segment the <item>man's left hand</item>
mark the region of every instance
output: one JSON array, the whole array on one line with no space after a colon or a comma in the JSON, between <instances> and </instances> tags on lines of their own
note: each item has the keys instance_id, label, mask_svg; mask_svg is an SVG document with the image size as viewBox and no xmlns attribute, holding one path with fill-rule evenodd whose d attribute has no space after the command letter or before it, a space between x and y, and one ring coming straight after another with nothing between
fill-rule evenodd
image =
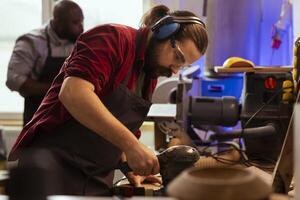
<instances>
[{"instance_id":1,"label":"man's left hand","mask_svg":"<svg viewBox=\"0 0 300 200\"><path fill-rule=\"evenodd\" d=\"M136 187L141 187L142 185L142 183L146 182L157 185L157 184L161 185L162 183L162 182L161 178L154 175L144 176L135 175L134 173L130 172L126 175L126 176L130 184L134 185Z\"/></svg>"}]
</instances>

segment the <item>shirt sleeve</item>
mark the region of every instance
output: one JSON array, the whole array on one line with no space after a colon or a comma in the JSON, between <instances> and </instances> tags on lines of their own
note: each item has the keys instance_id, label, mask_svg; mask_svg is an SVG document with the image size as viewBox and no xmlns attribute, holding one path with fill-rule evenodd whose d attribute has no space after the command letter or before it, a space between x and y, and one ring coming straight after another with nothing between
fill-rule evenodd
<instances>
[{"instance_id":1,"label":"shirt sleeve","mask_svg":"<svg viewBox=\"0 0 300 200\"><path fill-rule=\"evenodd\" d=\"M123 54L122 49L124 49L124 42L120 42L120 40L113 33L109 34L102 34L101 32L91 34L83 35L79 37L76 43L73 51L68 61L65 71L65 77L70 76L74 76L82 78L92 83L95 87L96 92L101 91L106 85L109 81L116 69L121 65L122 61Z\"/></svg>"},{"instance_id":2,"label":"shirt sleeve","mask_svg":"<svg viewBox=\"0 0 300 200\"><path fill-rule=\"evenodd\" d=\"M33 43L30 42L30 40L24 39L19 39L16 43L8 65L7 78L6 84L9 89L13 91L19 91L19 90L21 86L26 80L30 75L37 59L37 54L34 49L33 47Z\"/></svg>"}]
</instances>

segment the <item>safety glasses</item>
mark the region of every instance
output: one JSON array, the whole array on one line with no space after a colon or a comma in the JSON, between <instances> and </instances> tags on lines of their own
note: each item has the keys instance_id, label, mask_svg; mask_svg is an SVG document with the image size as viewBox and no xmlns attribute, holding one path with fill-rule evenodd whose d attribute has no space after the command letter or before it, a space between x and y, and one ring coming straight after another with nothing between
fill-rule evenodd
<instances>
[{"instance_id":1,"label":"safety glasses","mask_svg":"<svg viewBox=\"0 0 300 200\"><path fill-rule=\"evenodd\" d=\"M171 41L173 49L174 49L174 60L176 64L182 67L184 67L186 64L186 60L183 52L180 48L178 44L177 45L175 40L174 40L172 41Z\"/></svg>"}]
</instances>

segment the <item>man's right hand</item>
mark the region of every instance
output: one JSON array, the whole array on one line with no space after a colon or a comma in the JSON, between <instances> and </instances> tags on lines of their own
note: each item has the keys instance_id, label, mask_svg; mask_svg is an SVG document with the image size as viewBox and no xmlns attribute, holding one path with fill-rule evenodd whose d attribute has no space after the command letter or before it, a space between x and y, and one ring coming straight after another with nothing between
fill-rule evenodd
<instances>
[{"instance_id":1,"label":"man's right hand","mask_svg":"<svg viewBox=\"0 0 300 200\"><path fill-rule=\"evenodd\" d=\"M146 176L158 174L160 170L160 168L158 160L156 156L153 151L152 151L144 145L140 143L137 143L137 144L128 149L124 152L126 156L129 167L131 168L136 175Z\"/></svg>"},{"instance_id":2,"label":"man's right hand","mask_svg":"<svg viewBox=\"0 0 300 200\"><path fill-rule=\"evenodd\" d=\"M21 86L19 90L20 95L24 97L33 96L44 96L47 92L51 85L51 81L50 83L46 83L37 81L30 78L28 78Z\"/></svg>"},{"instance_id":3,"label":"man's right hand","mask_svg":"<svg viewBox=\"0 0 300 200\"><path fill-rule=\"evenodd\" d=\"M94 85L90 82L80 78L70 76L65 79L62 85L59 95L59 100L73 117L79 122L114 145L120 148L121 151L124 152L129 166L133 171L137 175L145 176L159 174L159 166L158 159L152 151L140 143L131 131L127 128L117 119L111 113L102 102L96 94Z\"/></svg>"}]
</instances>

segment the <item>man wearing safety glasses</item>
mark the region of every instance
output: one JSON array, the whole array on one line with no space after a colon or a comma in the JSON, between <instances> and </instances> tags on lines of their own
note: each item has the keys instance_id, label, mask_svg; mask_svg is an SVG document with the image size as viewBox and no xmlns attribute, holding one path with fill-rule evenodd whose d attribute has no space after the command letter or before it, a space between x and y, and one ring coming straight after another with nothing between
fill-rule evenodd
<instances>
[{"instance_id":1,"label":"man wearing safety glasses","mask_svg":"<svg viewBox=\"0 0 300 200\"><path fill-rule=\"evenodd\" d=\"M84 183L88 177L89 181L86 185L86 195L109 195L112 187L113 172L122 161L126 160L134 172L127 174L129 181L137 186L145 179L160 182L153 175L159 173L160 166L154 153L138 141L140 134L139 129L149 110L151 97L159 76L170 76L178 72L181 67L191 64L200 58L206 51L208 40L204 23L192 13L187 11L180 11L170 12L166 6L156 6L145 15L142 21L141 28L137 30L127 26L115 24L109 24L98 26L82 34L77 41L74 50L64 64L63 68L53 82L51 87L31 122L24 127L10 155L11 160L19 159L19 166L23 163L23 156L27 149L48 149L55 158L63 171L62 178L67 181L61 193L66 194L81 194Z\"/></svg>"}]
</instances>

